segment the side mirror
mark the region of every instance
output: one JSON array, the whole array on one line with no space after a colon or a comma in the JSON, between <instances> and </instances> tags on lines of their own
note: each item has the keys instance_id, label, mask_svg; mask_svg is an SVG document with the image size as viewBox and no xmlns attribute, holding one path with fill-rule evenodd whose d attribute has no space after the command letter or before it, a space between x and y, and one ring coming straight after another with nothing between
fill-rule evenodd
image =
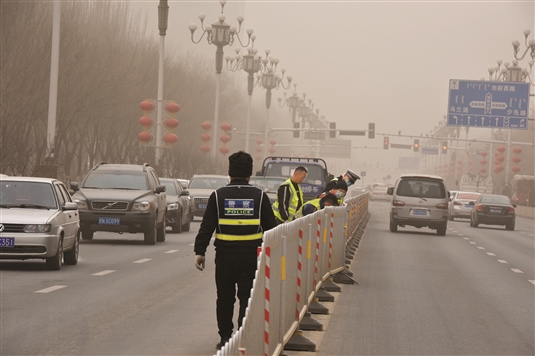
<instances>
[{"instance_id":1,"label":"side mirror","mask_svg":"<svg viewBox=\"0 0 535 356\"><path fill-rule=\"evenodd\" d=\"M62 209L63 211L68 210L77 210L78 208L78 207L77 203L71 202L67 202L63 204Z\"/></svg>"},{"instance_id":2,"label":"side mirror","mask_svg":"<svg viewBox=\"0 0 535 356\"><path fill-rule=\"evenodd\" d=\"M155 192L156 193L161 193L166 191L166 187L163 185L158 185L157 187L156 185Z\"/></svg>"},{"instance_id":3,"label":"side mirror","mask_svg":"<svg viewBox=\"0 0 535 356\"><path fill-rule=\"evenodd\" d=\"M391 187L387 189L387 195L393 195L393 191L394 189L395 188Z\"/></svg>"},{"instance_id":4,"label":"side mirror","mask_svg":"<svg viewBox=\"0 0 535 356\"><path fill-rule=\"evenodd\" d=\"M186 190L185 190L181 192L180 196L189 196L190 194L190 192Z\"/></svg>"},{"instance_id":5,"label":"side mirror","mask_svg":"<svg viewBox=\"0 0 535 356\"><path fill-rule=\"evenodd\" d=\"M75 192L79 190L79 187L77 182L70 182L70 188Z\"/></svg>"}]
</instances>

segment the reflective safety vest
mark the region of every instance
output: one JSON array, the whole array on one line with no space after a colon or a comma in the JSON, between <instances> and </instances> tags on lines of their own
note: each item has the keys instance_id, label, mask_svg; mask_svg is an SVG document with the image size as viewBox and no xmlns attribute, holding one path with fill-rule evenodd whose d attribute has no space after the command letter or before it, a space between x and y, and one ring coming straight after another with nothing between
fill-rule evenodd
<instances>
[{"instance_id":1,"label":"reflective safety vest","mask_svg":"<svg viewBox=\"0 0 535 356\"><path fill-rule=\"evenodd\" d=\"M291 194L289 203L288 212L288 220L290 221L294 220L297 213L299 201L303 202L303 194L300 186L298 184L298 189L297 191L291 181L291 178L289 178L281 184L281 186L285 185L289 186L290 194ZM281 221L283 221L282 217L281 217L279 208L278 195L276 200L272 207L275 217Z\"/></svg>"},{"instance_id":2,"label":"reflective safety vest","mask_svg":"<svg viewBox=\"0 0 535 356\"><path fill-rule=\"evenodd\" d=\"M262 239L263 233L261 227L261 209L263 197L263 192L257 188L250 186L226 186L215 191L215 195L218 214L218 228L215 235L216 239L228 241L245 241Z\"/></svg>"},{"instance_id":3,"label":"reflective safety vest","mask_svg":"<svg viewBox=\"0 0 535 356\"><path fill-rule=\"evenodd\" d=\"M303 215L303 209L304 209L306 205L312 205L317 208L316 209L316 210L320 210L322 209L321 204L321 198L316 198L305 203L299 210L296 215L296 218L302 217Z\"/></svg>"}]
</instances>

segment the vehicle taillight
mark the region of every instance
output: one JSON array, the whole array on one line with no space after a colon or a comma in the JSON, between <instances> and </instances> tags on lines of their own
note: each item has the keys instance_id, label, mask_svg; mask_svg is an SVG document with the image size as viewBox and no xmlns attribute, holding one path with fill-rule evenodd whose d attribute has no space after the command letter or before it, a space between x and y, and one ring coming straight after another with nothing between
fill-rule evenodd
<instances>
[{"instance_id":1,"label":"vehicle taillight","mask_svg":"<svg viewBox=\"0 0 535 356\"><path fill-rule=\"evenodd\" d=\"M480 212L484 210L483 209L482 205L476 205L476 210Z\"/></svg>"},{"instance_id":2,"label":"vehicle taillight","mask_svg":"<svg viewBox=\"0 0 535 356\"><path fill-rule=\"evenodd\" d=\"M509 213L515 213L515 208L514 207L510 207L509 209Z\"/></svg>"},{"instance_id":3,"label":"vehicle taillight","mask_svg":"<svg viewBox=\"0 0 535 356\"><path fill-rule=\"evenodd\" d=\"M442 204L438 204L437 203L436 208L441 209L448 209L448 204L446 203L440 203Z\"/></svg>"},{"instance_id":4,"label":"vehicle taillight","mask_svg":"<svg viewBox=\"0 0 535 356\"><path fill-rule=\"evenodd\" d=\"M456 205L463 205L458 201L454 201L453 204Z\"/></svg>"},{"instance_id":5,"label":"vehicle taillight","mask_svg":"<svg viewBox=\"0 0 535 356\"><path fill-rule=\"evenodd\" d=\"M394 205L392 206L403 206L406 204L402 201L396 200L394 200L392 204Z\"/></svg>"}]
</instances>

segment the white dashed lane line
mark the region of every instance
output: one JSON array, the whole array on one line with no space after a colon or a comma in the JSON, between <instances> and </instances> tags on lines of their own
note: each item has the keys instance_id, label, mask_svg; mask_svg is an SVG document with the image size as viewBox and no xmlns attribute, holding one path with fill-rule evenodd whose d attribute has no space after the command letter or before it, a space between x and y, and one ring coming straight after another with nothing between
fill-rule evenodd
<instances>
[{"instance_id":1,"label":"white dashed lane line","mask_svg":"<svg viewBox=\"0 0 535 356\"><path fill-rule=\"evenodd\" d=\"M497 256L493 253L487 252L487 255L492 256Z\"/></svg>"},{"instance_id":2,"label":"white dashed lane line","mask_svg":"<svg viewBox=\"0 0 535 356\"><path fill-rule=\"evenodd\" d=\"M524 272L518 269L511 268L512 271L516 273L524 273Z\"/></svg>"},{"instance_id":3,"label":"white dashed lane line","mask_svg":"<svg viewBox=\"0 0 535 356\"><path fill-rule=\"evenodd\" d=\"M530 280L528 281L535 285L535 280Z\"/></svg>"},{"instance_id":4,"label":"white dashed lane line","mask_svg":"<svg viewBox=\"0 0 535 356\"><path fill-rule=\"evenodd\" d=\"M39 290L34 293L47 293L60 289L67 287L64 285L56 285L54 286L40 290Z\"/></svg>"},{"instance_id":5,"label":"white dashed lane line","mask_svg":"<svg viewBox=\"0 0 535 356\"><path fill-rule=\"evenodd\" d=\"M95 276L101 276L106 275L117 271L115 270L106 270L93 274Z\"/></svg>"},{"instance_id":6,"label":"white dashed lane line","mask_svg":"<svg viewBox=\"0 0 535 356\"><path fill-rule=\"evenodd\" d=\"M469 238L465 237L462 238L465 240L469 240Z\"/></svg>"},{"instance_id":7,"label":"white dashed lane line","mask_svg":"<svg viewBox=\"0 0 535 356\"><path fill-rule=\"evenodd\" d=\"M476 242L468 242L471 244L476 244Z\"/></svg>"},{"instance_id":8,"label":"white dashed lane line","mask_svg":"<svg viewBox=\"0 0 535 356\"><path fill-rule=\"evenodd\" d=\"M483 250L486 248L478 246L477 248Z\"/></svg>"},{"instance_id":9,"label":"white dashed lane line","mask_svg":"<svg viewBox=\"0 0 535 356\"><path fill-rule=\"evenodd\" d=\"M138 264L140 263L144 263L151 260L152 259L148 259L147 258L143 259L136 261L132 262L134 263L138 263Z\"/></svg>"},{"instance_id":10,"label":"white dashed lane line","mask_svg":"<svg viewBox=\"0 0 535 356\"><path fill-rule=\"evenodd\" d=\"M465 235L461 234L458 234L458 236L462 236L461 237Z\"/></svg>"},{"instance_id":11,"label":"white dashed lane line","mask_svg":"<svg viewBox=\"0 0 535 356\"><path fill-rule=\"evenodd\" d=\"M165 252L163 252L169 254L174 253L180 251L178 250L170 250Z\"/></svg>"},{"instance_id":12,"label":"white dashed lane line","mask_svg":"<svg viewBox=\"0 0 535 356\"><path fill-rule=\"evenodd\" d=\"M507 264L508 262L504 260L498 260L499 263Z\"/></svg>"}]
</instances>

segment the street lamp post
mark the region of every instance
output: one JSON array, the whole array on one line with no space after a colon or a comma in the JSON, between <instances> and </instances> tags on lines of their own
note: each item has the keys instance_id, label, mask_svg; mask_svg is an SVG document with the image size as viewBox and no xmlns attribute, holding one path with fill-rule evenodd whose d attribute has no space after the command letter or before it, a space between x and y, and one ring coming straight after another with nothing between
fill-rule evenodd
<instances>
[{"instance_id":1,"label":"street lamp post","mask_svg":"<svg viewBox=\"0 0 535 356\"><path fill-rule=\"evenodd\" d=\"M251 41L252 29L247 29L246 32L248 35L248 40L247 44L243 44L239 36L241 25L244 19L241 15L237 19L239 25L237 30L235 27L225 23L225 16L223 12L226 1L220 1L221 7L221 13L218 18L218 21L210 25L203 26L205 15L202 13L198 15L201 22L201 28L203 32L200 38L196 42L194 39L194 33L197 28L197 24L190 24L189 29L191 33L191 39L193 43L198 44L206 34L208 43L216 46L216 84L215 107L213 131L213 144L212 155L215 159L216 151L216 141L219 113L220 78L220 77L223 66L223 48L228 45L232 45L236 36L237 39L242 47L247 47Z\"/></svg>"},{"instance_id":2,"label":"street lamp post","mask_svg":"<svg viewBox=\"0 0 535 356\"><path fill-rule=\"evenodd\" d=\"M272 93L272 89L278 89L281 85L285 90L290 87L292 80L292 76L287 76L287 85L283 84L285 69L280 70L283 75L279 76L275 73L276 71L279 60L273 57L269 58L270 49L265 49L266 57L263 61L262 59L263 66L263 70L257 73L257 85L266 89L266 114L264 136L264 156L267 156L267 148L269 125L269 110L271 105Z\"/></svg>"},{"instance_id":3,"label":"street lamp post","mask_svg":"<svg viewBox=\"0 0 535 356\"><path fill-rule=\"evenodd\" d=\"M291 96L287 97L287 92L284 93L284 102L282 98L278 98L279 107L288 107L291 114L292 120L292 125L295 129L295 124L297 116L297 110L299 107L299 102L300 98L296 90L297 84L294 83L294 91ZM295 136L293 134L292 136L291 155L293 156Z\"/></svg>"},{"instance_id":4,"label":"street lamp post","mask_svg":"<svg viewBox=\"0 0 535 356\"><path fill-rule=\"evenodd\" d=\"M247 89L248 93L248 104L246 126L245 149L247 153L249 149L251 110L251 105L255 74L261 69L263 65L260 58L257 54L257 50L253 47L249 47L246 54L242 56L238 55L241 49L236 49L237 56L234 58L227 56L226 58L228 70L233 71L243 70L248 73L247 81L248 83ZM254 45L255 36L253 35L251 39Z\"/></svg>"},{"instance_id":5,"label":"street lamp post","mask_svg":"<svg viewBox=\"0 0 535 356\"><path fill-rule=\"evenodd\" d=\"M167 28L169 7L166 0L160 0L158 8L158 25L160 38L159 53L159 66L158 79L157 102L156 134L156 142L155 155L156 165L158 165L161 157L161 149L160 145L162 132L161 132L163 108L163 93L164 71L164 60L165 38Z\"/></svg>"}]
</instances>

